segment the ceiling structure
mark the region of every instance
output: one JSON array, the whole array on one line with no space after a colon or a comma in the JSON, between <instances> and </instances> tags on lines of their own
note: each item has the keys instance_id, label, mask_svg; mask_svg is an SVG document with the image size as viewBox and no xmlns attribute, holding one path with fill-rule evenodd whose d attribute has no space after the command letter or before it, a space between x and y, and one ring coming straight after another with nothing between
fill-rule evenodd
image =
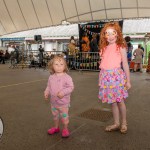
<instances>
[{"instance_id":1,"label":"ceiling structure","mask_svg":"<svg viewBox=\"0 0 150 150\"><path fill-rule=\"evenodd\" d=\"M0 35L0 39L4 39L21 38L30 39L34 39L34 35L42 35L43 40L44 39L49 38L47 39L65 38L65 39L69 37L70 39L70 36L79 37L79 33L78 24L71 24L69 25L64 25L54 26L43 28L41 28L29 30L18 32L13 33L1 36ZM128 19L123 21L123 32L124 36L127 35L128 35L139 38L141 37L142 38L149 36L150 38L150 19L144 19L132 20Z\"/></svg>"},{"instance_id":2,"label":"ceiling structure","mask_svg":"<svg viewBox=\"0 0 150 150\"><path fill-rule=\"evenodd\" d=\"M4 40L4 39L8 40L6 39L12 39L12 41L15 37L16 39L18 38L22 38L28 40L33 40L35 35L41 35L42 37L42 39L68 39L66 38L70 39L71 36L74 36L76 39L79 35L78 24L72 24L68 25L62 25L49 27L43 28L35 29L24 31L13 33L1 36L0 35L0 39Z\"/></svg>"},{"instance_id":3,"label":"ceiling structure","mask_svg":"<svg viewBox=\"0 0 150 150\"><path fill-rule=\"evenodd\" d=\"M108 20L120 19L143 18L150 18L150 0L0 0L0 35L3 35L16 32L21 31L29 30L39 28L54 26L62 24L62 21L73 23L89 22L93 21Z\"/></svg>"}]
</instances>

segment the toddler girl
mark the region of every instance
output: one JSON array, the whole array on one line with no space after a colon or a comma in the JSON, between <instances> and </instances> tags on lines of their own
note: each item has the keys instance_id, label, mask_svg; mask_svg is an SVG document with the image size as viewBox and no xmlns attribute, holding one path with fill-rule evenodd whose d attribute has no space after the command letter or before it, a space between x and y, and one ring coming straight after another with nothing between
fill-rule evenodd
<instances>
[{"instance_id":1,"label":"toddler girl","mask_svg":"<svg viewBox=\"0 0 150 150\"><path fill-rule=\"evenodd\" d=\"M48 130L48 134L52 134L51 135L59 132L60 131L59 127L59 123L60 117L63 125L62 136L63 137L69 137L70 134L68 129L69 119L69 115L68 115L70 103L70 96L74 88L74 85L72 79L67 73L68 70L66 62L63 56L64 55L55 55L53 59L50 60L49 65L51 74L48 80L47 86L45 92L44 90L44 95L45 99L48 99L49 95L50 97L51 109L54 121L54 127L53 127Z\"/></svg>"}]
</instances>

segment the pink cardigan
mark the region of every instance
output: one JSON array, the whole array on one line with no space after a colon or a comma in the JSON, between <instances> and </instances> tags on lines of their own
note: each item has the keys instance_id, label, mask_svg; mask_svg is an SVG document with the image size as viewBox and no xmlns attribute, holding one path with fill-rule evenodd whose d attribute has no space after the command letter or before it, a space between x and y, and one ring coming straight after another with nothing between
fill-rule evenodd
<instances>
[{"instance_id":1,"label":"pink cardigan","mask_svg":"<svg viewBox=\"0 0 150 150\"><path fill-rule=\"evenodd\" d=\"M72 79L69 75L65 73L61 76L57 76L56 74L50 75L49 79L48 80L47 86L45 90L45 93L49 95L50 95L50 101L52 105L52 106L57 107L68 107L70 104L70 96L74 88L74 85ZM61 99L57 97L57 93L60 92L62 92L64 95L65 96Z\"/></svg>"}]
</instances>

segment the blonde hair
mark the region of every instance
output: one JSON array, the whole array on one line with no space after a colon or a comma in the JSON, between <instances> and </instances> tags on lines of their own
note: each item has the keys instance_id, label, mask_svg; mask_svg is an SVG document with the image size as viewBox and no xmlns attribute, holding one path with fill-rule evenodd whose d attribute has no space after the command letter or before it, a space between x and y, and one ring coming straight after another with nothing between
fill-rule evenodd
<instances>
[{"instance_id":1,"label":"blonde hair","mask_svg":"<svg viewBox=\"0 0 150 150\"><path fill-rule=\"evenodd\" d=\"M105 36L105 33L108 28L114 28L112 29L116 30L117 34L117 38L116 42L117 46L117 50L121 49L120 48L120 47L124 48L128 48L127 47L124 37L123 39L123 36L120 25L119 26L118 22L109 22L111 23L106 23L100 33L100 39L99 43L101 52L102 55L106 47L109 43L108 44L107 40Z\"/></svg>"},{"instance_id":2,"label":"blonde hair","mask_svg":"<svg viewBox=\"0 0 150 150\"><path fill-rule=\"evenodd\" d=\"M66 60L64 59L64 55L62 54L56 54L58 55L54 55L54 57L49 61L48 66L50 73L53 74L55 73L55 71L53 67L54 61L58 60L59 61L63 60L62 61L64 62L65 66L64 71L62 71L67 73L69 71Z\"/></svg>"}]
</instances>

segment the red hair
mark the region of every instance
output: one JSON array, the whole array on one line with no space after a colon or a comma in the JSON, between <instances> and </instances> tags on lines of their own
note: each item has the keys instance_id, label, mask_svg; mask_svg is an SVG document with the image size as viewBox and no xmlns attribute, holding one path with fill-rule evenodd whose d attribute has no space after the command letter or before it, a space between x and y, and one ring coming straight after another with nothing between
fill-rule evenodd
<instances>
[{"instance_id":1,"label":"red hair","mask_svg":"<svg viewBox=\"0 0 150 150\"><path fill-rule=\"evenodd\" d=\"M99 40L100 50L102 52L100 52L102 55L107 45L109 44L105 36L105 33L108 28L113 28L117 33L117 38L116 42L117 46L117 51L120 47L125 48L127 48L126 43L123 37L122 30L121 32L121 28L118 23L119 22L109 22L111 23L106 23L100 33L100 42Z\"/></svg>"}]
</instances>

